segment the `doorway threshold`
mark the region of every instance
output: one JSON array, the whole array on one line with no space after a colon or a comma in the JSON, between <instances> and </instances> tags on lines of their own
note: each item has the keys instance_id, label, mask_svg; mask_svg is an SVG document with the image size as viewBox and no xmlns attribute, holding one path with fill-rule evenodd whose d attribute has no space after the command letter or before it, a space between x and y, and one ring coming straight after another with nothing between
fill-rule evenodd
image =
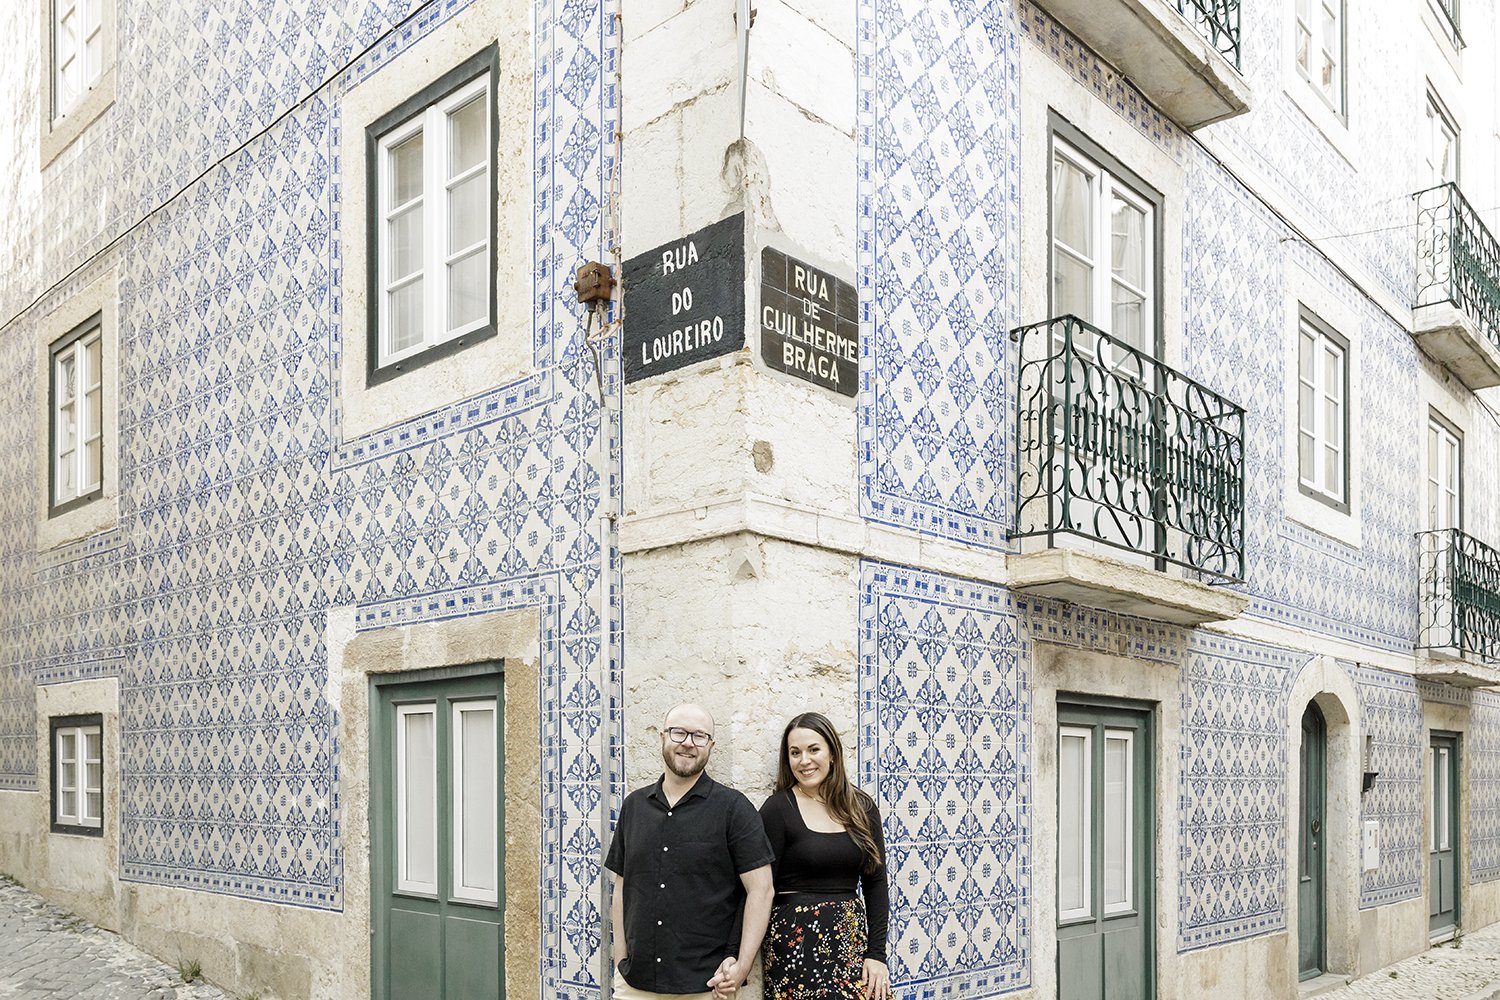
<instances>
[{"instance_id":1,"label":"doorway threshold","mask_svg":"<svg viewBox=\"0 0 1500 1000\"><path fill-rule=\"evenodd\" d=\"M1449 927L1430 936L1429 941L1429 947L1433 947L1450 942L1456 937L1456 927Z\"/></svg>"},{"instance_id":2,"label":"doorway threshold","mask_svg":"<svg viewBox=\"0 0 1500 1000\"><path fill-rule=\"evenodd\" d=\"M1347 976L1334 973L1325 973L1319 976L1303 981L1299 983L1298 994L1299 1000L1303 1000L1347 985L1350 981Z\"/></svg>"}]
</instances>

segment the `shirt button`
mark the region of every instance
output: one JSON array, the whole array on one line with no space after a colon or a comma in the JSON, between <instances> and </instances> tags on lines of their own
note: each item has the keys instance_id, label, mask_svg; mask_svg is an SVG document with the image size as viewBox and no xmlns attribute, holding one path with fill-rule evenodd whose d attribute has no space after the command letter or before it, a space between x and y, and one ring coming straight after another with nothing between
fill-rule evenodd
<instances>
[{"instance_id":1,"label":"shirt button","mask_svg":"<svg viewBox=\"0 0 1500 1000\"><path fill-rule=\"evenodd\" d=\"M659 963L663 960L659 957L657 957L656 960L657 963Z\"/></svg>"},{"instance_id":2,"label":"shirt button","mask_svg":"<svg viewBox=\"0 0 1500 1000\"><path fill-rule=\"evenodd\" d=\"M662 926L663 921L659 920L656 922L658 926Z\"/></svg>"},{"instance_id":3,"label":"shirt button","mask_svg":"<svg viewBox=\"0 0 1500 1000\"><path fill-rule=\"evenodd\" d=\"M663 883L661 884L660 884L659 888L663 889L665 888L665 884Z\"/></svg>"},{"instance_id":4,"label":"shirt button","mask_svg":"<svg viewBox=\"0 0 1500 1000\"><path fill-rule=\"evenodd\" d=\"M669 817L673 815L673 812L669 810L667 814Z\"/></svg>"},{"instance_id":5,"label":"shirt button","mask_svg":"<svg viewBox=\"0 0 1500 1000\"><path fill-rule=\"evenodd\" d=\"M666 846L664 846L663 849L664 852L666 852L670 849Z\"/></svg>"}]
</instances>

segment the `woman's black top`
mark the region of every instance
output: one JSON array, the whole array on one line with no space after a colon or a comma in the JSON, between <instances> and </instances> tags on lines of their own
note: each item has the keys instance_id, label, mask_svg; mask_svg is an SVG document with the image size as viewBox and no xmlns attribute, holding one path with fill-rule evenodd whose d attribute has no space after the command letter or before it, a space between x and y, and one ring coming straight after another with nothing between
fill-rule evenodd
<instances>
[{"instance_id":1,"label":"woman's black top","mask_svg":"<svg viewBox=\"0 0 1500 1000\"><path fill-rule=\"evenodd\" d=\"M783 894L796 894L796 902L855 898L856 885L863 892L869 932L865 957L885 962L889 911L889 895L886 872L884 839L879 811L871 798L862 795L872 833L882 859L874 873L864 872L865 855L849 832L823 833L808 829L790 788L773 794L761 807L760 814L775 855L772 869L779 903Z\"/></svg>"}]
</instances>

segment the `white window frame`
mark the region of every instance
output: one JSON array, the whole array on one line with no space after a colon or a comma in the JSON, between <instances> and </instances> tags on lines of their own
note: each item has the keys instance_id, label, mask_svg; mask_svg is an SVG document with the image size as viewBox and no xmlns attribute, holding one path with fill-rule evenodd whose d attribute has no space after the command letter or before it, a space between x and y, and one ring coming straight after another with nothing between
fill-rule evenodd
<instances>
[{"instance_id":1,"label":"white window frame","mask_svg":"<svg viewBox=\"0 0 1500 1000\"><path fill-rule=\"evenodd\" d=\"M396 832L395 836L397 865L396 891L435 897L438 889L436 879L440 871L439 812L442 807L442 798L437 783L437 762L439 753L437 708L433 701L396 706ZM432 790L433 804L431 820L432 869L434 878L431 882L409 878L407 795L408 786L414 777L425 780ZM408 771L407 734L407 718L424 714L432 718L432 762L430 771L425 775L413 776Z\"/></svg>"},{"instance_id":2,"label":"white window frame","mask_svg":"<svg viewBox=\"0 0 1500 1000\"><path fill-rule=\"evenodd\" d=\"M1292 61L1309 85L1330 108L1340 115L1346 114L1347 101L1346 40L1346 13L1345 0L1294 0L1293 39ZM1324 56L1332 56L1331 92L1313 73L1312 63L1322 66ZM1308 64L1304 64L1298 57L1303 35L1308 39ZM1330 32L1325 25L1327 14L1334 15Z\"/></svg>"},{"instance_id":3,"label":"white window frame","mask_svg":"<svg viewBox=\"0 0 1500 1000\"><path fill-rule=\"evenodd\" d=\"M1425 187L1434 187L1442 184L1458 182L1461 132L1456 122L1444 103L1430 87L1426 92L1425 110L1427 133L1424 153ZM1435 161L1441 147L1440 142L1445 133L1451 139L1447 169L1443 170Z\"/></svg>"},{"instance_id":4,"label":"white window frame","mask_svg":"<svg viewBox=\"0 0 1500 1000\"><path fill-rule=\"evenodd\" d=\"M1134 824L1133 820L1135 772L1135 732L1127 729L1106 728L1104 734L1104 761L1107 770L1099 777L1106 783L1109 745L1111 741L1124 742L1125 762L1123 813L1124 885L1125 899L1111 903L1106 896L1103 901L1104 916L1108 916L1131 912L1135 909L1134 884ZM1106 800L1101 819L1101 829L1106 870L1111 833L1109 808ZM1101 881L1106 873L1101 872Z\"/></svg>"},{"instance_id":5,"label":"white window frame","mask_svg":"<svg viewBox=\"0 0 1500 1000\"><path fill-rule=\"evenodd\" d=\"M1351 464L1349 452L1350 412L1350 352L1348 343L1335 335L1305 310L1299 317L1297 347L1297 446L1293 456L1301 491L1348 512ZM1328 386L1325 360L1331 354L1338 359L1337 387ZM1301 463L1301 447L1304 437L1312 442L1311 477ZM1330 450L1337 455L1337 482L1328 482L1325 459ZM1314 358L1311 382L1303 374L1303 358L1310 339ZM1330 402L1336 404L1337 416L1331 423L1327 418L1327 406ZM1305 407L1304 390L1312 394L1312 414Z\"/></svg>"},{"instance_id":6,"label":"white window frame","mask_svg":"<svg viewBox=\"0 0 1500 1000\"><path fill-rule=\"evenodd\" d=\"M492 772L498 780L498 701L494 698L453 702L452 709L451 743L453 764L452 877L452 898L461 901L488 904L498 904L499 862L499 792L498 787L491 801L489 824L497 837L492 845L495 854L494 861L495 887L489 889L467 885L464 871L466 856L463 841L466 805L464 793L464 784L466 756L463 746L464 722L463 716L468 713L490 712L491 741L497 756L492 765Z\"/></svg>"},{"instance_id":7,"label":"white window frame","mask_svg":"<svg viewBox=\"0 0 1500 1000\"><path fill-rule=\"evenodd\" d=\"M1058 729L1059 805L1058 811L1059 827L1058 873L1058 923L1064 924L1093 918L1092 826L1093 822L1093 727L1063 725ZM1068 862L1063 856L1060 837L1063 820L1062 785L1062 743L1067 738L1082 739L1085 770L1080 782L1084 815L1078 827L1083 848L1078 878L1083 890L1083 902L1081 907L1064 908L1061 892L1064 864Z\"/></svg>"},{"instance_id":8,"label":"white window frame","mask_svg":"<svg viewBox=\"0 0 1500 1000\"><path fill-rule=\"evenodd\" d=\"M1434 413L1429 416L1426 479L1426 505L1427 527L1432 530L1462 527L1462 485L1463 435Z\"/></svg>"},{"instance_id":9,"label":"white window frame","mask_svg":"<svg viewBox=\"0 0 1500 1000\"><path fill-rule=\"evenodd\" d=\"M490 209L487 214L483 240L454 252L448 253L448 198L451 188L482 173L488 181L483 185L487 205L494 199L493 150L495 142L490 74L486 71L382 134L376 144L376 183L377 241L375 290L377 322L377 368L384 368L490 325L495 263ZM400 205L391 205L390 149L420 132L423 136L423 182L420 200L423 217L423 245L421 269L396 281L390 281L391 252L388 223L413 205L417 198ZM476 253L485 255L487 279L485 316L453 327L448 326L448 264ZM485 102L485 155L478 164L451 179L448 175L449 116L476 100ZM422 340L398 351L391 350L389 295L420 277L423 283Z\"/></svg>"},{"instance_id":10,"label":"white window frame","mask_svg":"<svg viewBox=\"0 0 1500 1000\"><path fill-rule=\"evenodd\" d=\"M1089 199L1092 215L1088 222L1093 241L1092 259L1061 241L1056 223L1058 206L1055 190L1049 194L1048 219L1049 234L1048 287L1049 301L1055 296L1057 260L1060 254L1091 268L1090 296L1092 317L1086 321L1111 336L1117 335L1113 329L1112 291L1115 284L1143 297L1143 345L1134 345L1148 356L1156 357L1158 340L1155 291L1160 263L1156 243L1156 205L1113 171L1060 135L1054 134L1049 172L1060 156L1089 177ZM1115 275L1112 263L1112 206L1116 196L1145 215L1144 259L1147 267L1145 287L1140 289ZM1050 312L1056 315L1060 305L1050 301ZM1100 359L1108 365L1113 359Z\"/></svg>"},{"instance_id":11,"label":"white window frame","mask_svg":"<svg viewBox=\"0 0 1500 1000\"><path fill-rule=\"evenodd\" d=\"M100 82L108 56L104 26L104 0L51 0L52 90L53 98L52 119L63 118L80 104L87 93ZM70 35L63 25L71 18L75 26ZM73 91L70 98L63 98L69 90ZM73 79L65 86L70 73Z\"/></svg>"},{"instance_id":12,"label":"white window frame","mask_svg":"<svg viewBox=\"0 0 1500 1000\"><path fill-rule=\"evenodd\" d=\"M88 829L103 829L103 737L102 726L95 724L57 726L54 732L53 751L56 771L55 796L53 812L55 825ZM96 786L88 781L89 765L98 765L101 778ZM90 755L87 750L90 734L98 738L99 752L97 757ZM98 815L90 811L88 800L90 794L98 794L100 806ZM64 810L62 804L64 792L73 794L74 810L70 812ZM74 753L70 756L64 752L65 737L72 740ZM68 777L71 768L71 781Z\"/></svg>"},{"instance_id":13,"label":"white window frame","mask_svg":"<svg viewBox=\"0 0 1500 1000\"><path fill-rule=\"evenodd\" d=\"M51 352L51 390L49 404L51 423L50 465L51 469L50 505L53 509L100 494L104 480L104 358L102 317L96 315L80 327L80 331ZM64 399L62 371L66 361L72 361L75 372L74 396ZM92 413L90 396L95 396L100 410L97 433L89 433ZM98 343L99 371L90 370L87 348ZM70 418L74 426L72 449L64 451L65 429ZM98 465L94 468L86 459L89 445L97 442ZM73 473L74 487L65 493L63 485L64 472L70 465Z\"/></svg>"}]
</instances>

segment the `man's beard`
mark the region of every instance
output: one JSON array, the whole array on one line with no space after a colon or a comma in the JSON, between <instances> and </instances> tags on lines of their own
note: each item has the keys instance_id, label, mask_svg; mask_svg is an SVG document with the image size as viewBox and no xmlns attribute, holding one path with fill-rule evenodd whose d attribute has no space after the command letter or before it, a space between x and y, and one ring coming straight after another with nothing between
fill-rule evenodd
<instances>
[{"instance_id":1,"label":"man's beard","mask_svg":"<svg viewBox=\"0 0 1500 1000\"><path fill-rule=\"evenodd\" d=\"M666 749L663 753L664 762L667 768L678 777L685 778L693 777L702 772L705 768L708 761L708 753L701 752L690 762L677 756L675 749Z\"/></svg>"}]
</instances>

